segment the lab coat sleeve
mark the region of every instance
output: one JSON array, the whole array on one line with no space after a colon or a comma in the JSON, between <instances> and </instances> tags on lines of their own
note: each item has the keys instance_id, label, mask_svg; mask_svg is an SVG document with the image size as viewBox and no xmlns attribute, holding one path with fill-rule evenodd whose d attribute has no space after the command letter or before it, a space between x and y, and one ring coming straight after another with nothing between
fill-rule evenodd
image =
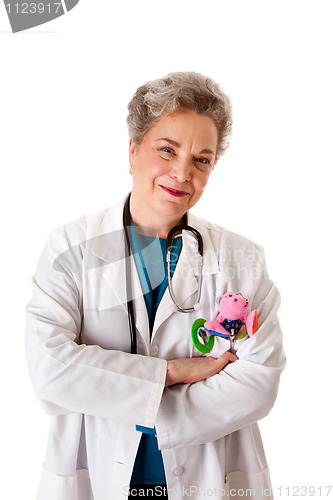
<instances>
[{"instance_id":1,"label":"lab coat sleeve","mask_svg":"<svg viewBox=\"0 0 333 500\"><path fill-rule=\"evenodd\" d=\"M263 250L261 250L257 265L258 285L253 299L252 308L258 310L259 328L255 335L245 341L237 352L239 360L226 366L220 373L197 383L184 385L179 384L165 389L156 423L159 447L163 449L199 444L213 441L255 422L267 415L273 406L277 395L280 375L285 365L285 357L282 345L282 335L277 315L280 302L280 295L275 285L267 276Z\"/></svg>"},{"instance_id":2,"label":"lab coat sleeve","mask_svg":"<svg viewBox=\"0 0 333 500\"><path fill-rule=\"evenodd\" d=\"M26 350L29 372L38 398L47 413L57 415L72 413L83 413L95 416L119 420L130 423L153 427L164 387L166 371L166 364L165 360L113 350L104 349L97 345L80 345L80 332L82 317L82 273L81 269L82 263L75 255L76 270L66 268L66 262L62 270L55 269L54 262L59 248L65 249L64 234L58 231L53 231L39 261L33 280L33 296L27 308Z\"/></svg>"}]
</instances>

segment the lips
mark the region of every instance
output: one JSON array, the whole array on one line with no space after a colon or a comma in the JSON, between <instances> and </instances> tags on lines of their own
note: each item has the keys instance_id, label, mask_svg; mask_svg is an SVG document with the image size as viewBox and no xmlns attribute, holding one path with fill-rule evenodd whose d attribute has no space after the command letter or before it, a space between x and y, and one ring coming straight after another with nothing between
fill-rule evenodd
<instances>
[{"instance_id":1,"label":"lips","mask_svg":"<svg viewBox=\"0 0 333 500\"><path fill-rule=\"evenodd\" d=\"M188 195L189 193L166 186L162 185L159 186L164 190L164 191L173 196L178 197L183 197Z\"/></svg>"}]
</instances>

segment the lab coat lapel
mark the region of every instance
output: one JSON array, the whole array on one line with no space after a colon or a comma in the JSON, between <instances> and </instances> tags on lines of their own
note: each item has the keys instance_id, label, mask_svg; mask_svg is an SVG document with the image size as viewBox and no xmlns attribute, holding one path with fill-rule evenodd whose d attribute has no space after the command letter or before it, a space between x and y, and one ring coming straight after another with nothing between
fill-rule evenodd
<instances>
[{"instance_id":1,"label":"lab coat lapel","mask_svg":"<svg viewBox=\"0 0 333 500\"><path fill-rule=\"evenodd\" d=\"M141 285L134 259L132 255L130 258L131 264L132 290L132 298L134 306L135 323L136 327L146 342L148 342L149 336L148 334L149 330L149 326L147 310L142 291ZM121 305L127 310L126 274L125 258L124 260L118 262L109 264L103 274L103 278L117 297Z\"/></svg>"},{"instance_id":2,"label":"lab coat lapel","mask_svg":"<svg viewBox=\"0 0 333 500\"><path fill-rule=\"evenodd\" d=\"M90 280L95 289L96 305L99 310L120 306L127 310L126 273L125 246L125 241L122 223L122 215L124 200L115 207L109 209L105 216L99 229L99 234L94 240L92 244L92 254L100 260L102 264L88 271L90 275ZM131 254L130 260L131 266L132 300L134 304L135 318L135 323L139 332L147 344L149 337L149 325L147 311L143 295L140 280L134 258Z\"/></svg>"},{"instance_id":3,"label":"lab coat lapel","mask_svg":"<svg viewBox=\"0 0 333 500\"><path fill-rule=\"evenodd\" d=\"M174 295L179 305L185 305L186 301L193 295L196 294L198 287L198 283L193 271L191 263L187 254L183 247L172 279L172 284ZM153 335L159 327L169 316L177 311L177 309L171 298L168 288L167 287L157 310L154 324Z\"/></svg>"}]
</instances>

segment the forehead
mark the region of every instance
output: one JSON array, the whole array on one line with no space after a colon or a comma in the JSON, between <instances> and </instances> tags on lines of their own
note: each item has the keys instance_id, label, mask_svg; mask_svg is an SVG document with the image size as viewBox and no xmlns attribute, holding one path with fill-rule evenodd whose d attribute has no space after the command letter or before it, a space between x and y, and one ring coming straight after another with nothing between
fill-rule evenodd
<instances>
[{"instance_id":1,"label":"forehead","mask_svg":"<svg viewBox=\"0 0 333 500\"><path fill-rule=\"evenodd\" d=\"M152 128L146 133L147 139L156 140L167 138L183 144L190 142L198 144L198 146L209 148L216 151L218 136L217 128L212 118L206 115L199 114L195 111L182 109L171 113L165 113L158 119L154 123Z\"/></svg>"}]
</instances>

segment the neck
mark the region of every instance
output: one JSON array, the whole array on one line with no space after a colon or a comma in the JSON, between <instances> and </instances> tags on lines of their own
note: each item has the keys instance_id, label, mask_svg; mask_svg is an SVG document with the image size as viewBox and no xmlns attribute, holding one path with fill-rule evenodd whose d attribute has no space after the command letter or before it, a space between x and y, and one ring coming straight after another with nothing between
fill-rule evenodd
<instances>
[{"instance_id":1,"label":"neck","mask_svg":"<svg viewBox=\"0 0 333 500\"><path fill-rule=\"evenodd\" d=\"M144 234L151 235L155 233L159 238L166 239L171 229L180 224L181 224L184 214L179 215L175 216L164 216L162 217L158 214L151 210L145 210L141 203L136 203L135 197L131 196L130 201L130 210L131 218L134 224L142 228L141 232Z\"/></svg>"}]
</instances>

